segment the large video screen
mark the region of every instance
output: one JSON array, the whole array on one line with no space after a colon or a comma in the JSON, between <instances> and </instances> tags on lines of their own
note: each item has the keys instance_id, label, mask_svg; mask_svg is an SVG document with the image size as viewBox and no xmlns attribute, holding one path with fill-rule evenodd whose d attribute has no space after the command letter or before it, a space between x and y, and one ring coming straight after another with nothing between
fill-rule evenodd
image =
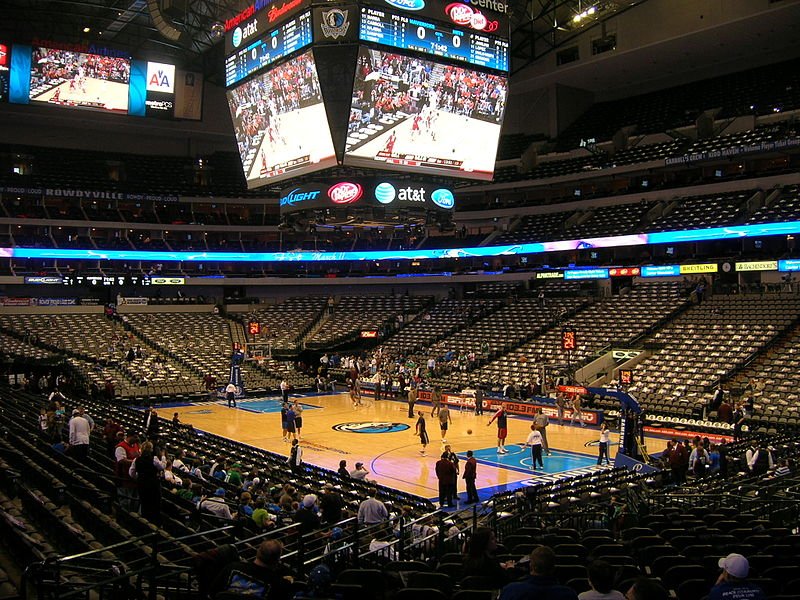
<instances>
[{"instance_id":1,"label":"large video screen","mask_svg":"<svg viewBox=\"0 0 800 600\"><path fill-rule=\"evenodd\" d=\"M428 173L442 173L450 176L487 180L492 178L507 95L508 81L505 76L489 74L412 57L361 47L357 64L344 161L349 165Z\"/></svg>"},{"instance_id":2,"label":"large video screen","mask_svg":"<svg viewBox=\"0 0 800 600\"><path fill-rule=\"evenodd\" d=\"M31 64L30 101L69 107L124 113L128 111L130 71L130 59L39 47L34 49Z\"/></svg>"},{"instance_id":3,"label":"large video screen","mask_svg":"<svg viewBox=\"0 0 800 600\"><path fill-rule=\"evenodd\" d=\"M248 187L252 188L302 174L336 165L336 159L325 107L323 103L313 52L309 51L243 84L227 93L228 101L239 151Z\"/></svg>"},{"instance_id":4,"label":"large video screen","mask_svg":"<svg viewBox=\"0 0 800 600\"><path fill-rule=\"evenodd\" d=\"M4 102L8 100L9 88L9 68L10 64L9 49L7 45L0 43L0 102Z\"/></svg>"}]
</instances>

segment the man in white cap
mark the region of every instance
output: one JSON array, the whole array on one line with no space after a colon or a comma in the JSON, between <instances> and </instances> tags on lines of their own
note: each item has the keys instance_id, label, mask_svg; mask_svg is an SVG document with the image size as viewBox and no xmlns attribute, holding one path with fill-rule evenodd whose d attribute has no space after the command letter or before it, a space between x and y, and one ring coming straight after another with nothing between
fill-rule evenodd
<instances>
[{"instance_id":1,"label":"man in white cap","mask_svg":"<svg viewBox=\"0 0 800 600\"><path fill-rule=\"evenodd\" d=\"M307 534L320 528L320 518L317 509L317 496L314 494L308 494L304 496L301 504L294 516L293 521L299 525L299 531L301 535Z\"/></svg>"},{"instance_id":2,"label":"man in white cap","mask_svg":"<svg viewBox=\"0 0 800 600\"><path fill-rule=\"evenodd\" d=\"M766 600L767 596L760 587L746 580L749 573L749 562L742 554L732 553L720 559L718 565L723 570L708 596L708 600Z\"/></svg>"},{"instance_id":3,"label":"man in white cap","mask_svg":"<svg viewBox=\"0 0 800 600\"><path fill-rule=\"evenodd\" d=\"M88 456L91 428L90 424L84 416L82 416L79 409L75 409L69 422L69 447L68 454L74 458L81 460L85 460Z\"/></svg>"}]
</instances>

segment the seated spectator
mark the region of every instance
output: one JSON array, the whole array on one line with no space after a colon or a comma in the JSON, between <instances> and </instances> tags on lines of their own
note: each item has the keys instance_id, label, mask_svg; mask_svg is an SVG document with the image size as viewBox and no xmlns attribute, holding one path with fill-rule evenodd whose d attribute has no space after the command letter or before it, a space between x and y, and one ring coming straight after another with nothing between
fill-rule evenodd
<instances>
[{"instance_id":1,"label":"seated spectator","mask_svg":"<svg viewBox=\"0 0 800 600\"><path fill-rule=\"evenodd\" d=\"M212 585L211 590L214 597L221 598L220 593L229 594L231 598L236 597L262 598L266 600L285 600L291 597L291 586L293 581L288 568L280 560L284 545L278 540L266 540L259 546L254 562L237 561L230 564L221 572Z\"/></svg>"},{"instance_id":2,"label":"seated spectator","mask_svg":"<svg viewBox=\"0 0 800 600\"><path fill-rule=\"evenodd\" d=\"M375 553L375 555L387 561L393 561L397 560L397 554L394 547L395 537L389 525L385 526L376 527L373 534L373 538L370 543L369 547L369 551Z\"/></svg>"},{"instance_id":3,"label":"seated spectator","mask_svg":"<svg viewBox=\"0 0 800 600\"><path fill-rule=\"evenodd\" d=\"M266 508L266 500L262 497L260 497L255 500L251 517L257 528L264 529L274 526L274 517L270 514Z\"/></svg>"},{"instance_id":4,"label":"seated spectator","mask_svg":"<svg viewBox=\"0 0 800 600\"><path fill-rule=\"evenodd\" d=\"M490 579L498 588L508 581L506 570L513 567L513 562L501 563L495 554L497 548L497 544L494 532L488 527L479 527L474 531L465 548L462 573L462 577L477 575Z\"/></svg>"},{"instance_id":5,"label":"seated spectator","mask_svg":"<svg viewBox=\"0 0 800 600\"><path fill-rule=\"evenodd\" d=\"M615 570L608 562L601 560L593 560L588 567L588 578L592 589L578 595L578 600L625 600L625 596L619 591L613 589L615 574Z\"/></svg>"},{"instance_id":6,"label":"seated spectator","mask_svg":"<svg viewBox=\"0 0 800 600\"><path fill-rule=\"evenodd\" d=\"M245 491L241 493L239 501L239 505L237 510L237 514L242 518L250 517L253 513L252 498L251 494Z\"/></svg>"},{"instance_id":7,"label":"seated spectator","mask_svg":"<svg viewBox=\"0 0 800 600\"><path fill-rule=\"evenodd\" d=\"M355 465L355 469L349 473L350 478L357 480L365 480L370 471L365 469L362 462L357 462Z\"/></svg>"},{"instance_id":8,"label":"seated spectator","mask_svg":"<svg viewBox=\"0 0 800 600\"><path fill-rule=\"evenodd\" d=\"M347 468L347 460L341 460L339 464L339 468L337 472L340 477L344 479L350 479L350 472Z\"/></svg>"},{"instance_id":9,"label":"seated spectator","mask_svg":"<svg viewBox=\"0 0 800 600\"><path fill-rule=\"evenodd\" d=\"M626 594L627 600L668 600L669 596L667 592L661 584L654 580L646 577L639 577L629 589Z\"/></svg>"},{"instance_id":10,"label":"seated spectator","mask_svg":"<svg viewBox=\"0 0 800 600\"><path fill-rule=\"evenodd\" d=\"M317 496L313 494L309 494L304 497L301 505L295 513L293 519L299 526L299 532L301 535L309 533L320 528L320 518L317 512Z\"/></svg>"},{"instance_id":11,"label":"seated spectator","mask_svg":"<svg viewBox=\"0 0 800 600\"><path fill-rule=\"evenodd\" d=\"M174 473L174 460L167 460L166 464L165 464L163 476L165 481L170 484L178 487L182 486L182 479Z\"/></svg>"},{"instance_id":12,"label":"seated spectator","mask_svg":"<svg viewBox=\"0 0 800 600\"><path fill-rule=\"evenodd\" d=\"M222 488L218 488L215 492L214 497L202 497L198 504L198 509L207 511L218 517L229 520L233 520L233 516L228 505L225 502L226 491Z\"/></svg>"},{"instance_id":13,"label":"seated spectator","mask_svg":"<svg viewBox=\"0 0 800 600\"><path fill-rule=\"evenodd\" d=\"M749 561L740 554L732 553L720 559L718 564L722 572L708 595L708 600L766 600L767 596L759 586L747 581L749 570Z\"/></svg>"},{"instance_id":14,"label":"seated spectator","mask_svg":"<svg viewBox=\"0 0 800 600\"><path fill-rule=\"evenodd\" d=\"M190 469L184 461L185 457L185 450L180 450L175 457L172 462L172 466L173 470L182 473L188 473Z\"/></svg>"},{"instance_id":15,"label":"seated spectator","mask_svg":"<svg viewBox=\"0 0 800 600\"><path fill-rule=\"evenodd\" d=\"M556 559L554 551L550 547L542 546L533 550L530 555L530 575L523 580L509 584L502 589L498 600L525 600L537 598L546 598L550 600L576 600L578 596L571 588L558 584L554 574Z\"/></svg>"}]
</instances>

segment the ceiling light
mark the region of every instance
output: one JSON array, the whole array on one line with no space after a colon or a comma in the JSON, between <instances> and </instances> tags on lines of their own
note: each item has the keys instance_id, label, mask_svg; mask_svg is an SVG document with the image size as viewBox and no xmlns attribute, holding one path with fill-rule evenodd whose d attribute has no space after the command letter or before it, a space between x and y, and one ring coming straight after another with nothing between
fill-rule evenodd
<instances>
[{"instance_id":1,"label":"ceiling light","mask_svg":"<svg viewBox=\"0 0 800 600\"><path fill-rule=\"evenodd\" d=\"M89 33L91 30L91 28L87 26L83 28L83 32L85 33Z\"/></svg>"}]
</instances>

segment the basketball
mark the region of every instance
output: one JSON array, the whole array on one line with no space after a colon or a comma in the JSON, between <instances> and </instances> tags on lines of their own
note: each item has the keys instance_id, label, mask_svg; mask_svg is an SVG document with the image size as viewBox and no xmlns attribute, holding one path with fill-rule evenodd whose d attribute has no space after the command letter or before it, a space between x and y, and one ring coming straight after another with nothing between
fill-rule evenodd
<instances>
[{"instance_id":1,"label":"basketball","mask_svg":"<svg viewBox=\"0 0 800 600\"><path fill-rule=\"evenodd\" d=\"M471 435L472 433L472 429L468 429L467 432L468 435Z\"/></svg>"}]
</instances>

